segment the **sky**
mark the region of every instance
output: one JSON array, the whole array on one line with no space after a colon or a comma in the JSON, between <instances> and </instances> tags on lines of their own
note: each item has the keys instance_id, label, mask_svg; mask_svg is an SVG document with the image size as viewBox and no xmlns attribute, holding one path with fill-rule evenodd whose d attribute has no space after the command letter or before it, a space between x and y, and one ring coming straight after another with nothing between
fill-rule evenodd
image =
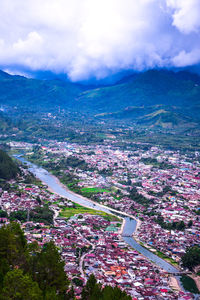
<instances>
[{"instance_id":1,"label":"sky","mask_svg":"<svg viewBox=\"0 0 200 300\"><path fill-rule=\"evenodd\" d=\"M200 0L41 0L0 0L0 68L12 74L36 74L41 71L52 72L56 74L65 74L70 80L75 81L87 80L91 78L102 79L115 74L126 71L142 71L154 68L192 68L200 65Z\"/></svg>"}]
</instances>

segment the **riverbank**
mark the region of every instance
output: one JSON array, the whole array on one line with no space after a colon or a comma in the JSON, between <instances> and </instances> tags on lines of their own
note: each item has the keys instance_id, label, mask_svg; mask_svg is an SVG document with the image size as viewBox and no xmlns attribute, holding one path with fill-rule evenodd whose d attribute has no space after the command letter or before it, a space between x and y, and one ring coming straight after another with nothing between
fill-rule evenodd
<instances>
[{"instance_id":1,"label":"riverbank","mask_svg":"<svg viewBox=\"0 0 200 300\"><path fill-rule=\"evenodd\" d=\"M90 199L88 199L71 191L59 181L59 179L44 169L27 161L22 157L18 157L22 162L27 163L30 172L31 172L38 178L42 181L45 186L48 186L49 191L56 194L61 197L71 200L73 202L77 203L82 206L92 209L101 210L107 213L119 216L126 221L123 224L123 230L124 236L122 235L125 242L130 246L142 254L148 259L156 264L156 265L165 270L169 273L175 273L179 271L164 260L153 254L148 250L140 245L132 236L137 226L137 231L141 222L133 216L115 209L106 206L101 204L99 204Z\"/></svg>"},{"instance_id":2,"label":"riverbank","mask_svg":"<svg viewBox=\"0 0 200 300\"><path fill-rule=\"evenodd\" d=\"M136 219L135 217L135 219L137 223L136 224L136 228L134 234L136 235L138 230L139 230L140 227L142 222L141 221L140 219Z\"/></svg>"},{"instance_id":3,"label":"riverbank","mask_svg":"<svg viewBox=\"0 0 200 300\"><path fill-rule=\"evenodd\" d=\"M56 181L56 183L66 191L72 195L76 196L78 195L78 197L89 202L90 203L94 204L94 206L98 205L104 209L112 210L116 211L115 210L106 206L99 204L98 204L92 200L86 198L81 195L74 193L74 192L69 190L64 184L60 182L58 178L53 175L50 176L53 176ZM168 277L169 283L172 283L173 289L178 291L182 291L181 287L177 278L173 276ZM136 223L135 231L136 233L142 223L142 221L132 216L131 220L132 219L133 219L137 222ZM119 233L122 237L126 223L126 219L121 217L122 221L123 219L122 224ZM150 259L149 259L153 265L154 264L161 272L163 272L163 268L159 266L154 262ZM137 250L143 257L147 258L143 253ZM54 190L50 188L49 190L52 192L54 192ZM117 211L117 213L122 213L119 211ZM140 243L139 239L138 242ZM132 245L127 244L130 246ZM122 214L124 214L123 211ZM88 205L87 207L89 207Z\"/></svg>"},{"instance_id":4,"label":"riverbank","mask_svg":"<svg viewBox=\"0 0 200 300\"><path fill-rule=\"evenodd\" d=\"M122 235L124 229L125 223L126 222L124 218L123 219L122 224L120 229L119 234Z\"/></svg>"},{"instance_id":5,"label":"riverbank","mask_svg":"<svg viewBox=\"0 0 200 300\"><path fill-rule=\"evenodd\" d=\"M114 215L121 219L124 220L124 217L127 217L128 217L135 220L136 222L136 230L138 230L141 223L141 221L133 216L126 213L104 205L94 201L81 195L76 193L72 191L61 182L60 181L56 176L50 173L50 176L55 180L58 185L68 193L76 197L78 196L78 197L84 201L91 203L94 206L88 206L84 204L85 207L92 209L99 209L96 207L100 207L104 210L105 210L109 211L106 213ZM60 196L61 195L52 189L49 185L47 189L52 193L54 193ZM44 185L48 185L42 180L41 180ZM121 216L119 216L119 214L125 216L123 217ZM73 202L73 200L69 199L70 200ZM66 197L66 198L68 197L64 196L62 197Z\"/></svg>"},{"instance_id":6,"label":"riverbank","mask_svg":"<svg viewBox=\"0 0 200 300\"><path fill-rule=\"evenodd\" d=\"M182 291L182 289L179 282L177 278L173 276L172 275L169 279L169 285L173 290L178 291Z\"/></svg>"}]
</instances>

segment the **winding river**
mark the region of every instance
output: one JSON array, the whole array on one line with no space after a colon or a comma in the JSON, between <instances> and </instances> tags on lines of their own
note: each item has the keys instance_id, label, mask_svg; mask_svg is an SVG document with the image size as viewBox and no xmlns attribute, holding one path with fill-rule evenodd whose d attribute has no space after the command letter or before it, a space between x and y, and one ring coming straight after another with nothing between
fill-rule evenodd
<instances>
[{"instance_id":1,"label":"winding river","mask_svg":"<svg viewBox=\"0 0 200 300\"><path fill-rule=\"evenodd\" d=\"M55 177L46 170L28 161L20 155L14 155L17 159L24 163L28 166L28 170L31 172L45 184L55 193L72 201L84 206L88 207L108 213L113 213L109 207L99 205L86 198L83 197L68 190L64 187L62 185L56 177ZM170 273L176 273L180 272L176 268L148 250L136 242L132 236L136 228L136 220L130 218L125 216L125 223L122 235L124 240L128 244L147 258L166 271ZM123 235L130 235L128 237Z\"/></svg>"}]
</instances>

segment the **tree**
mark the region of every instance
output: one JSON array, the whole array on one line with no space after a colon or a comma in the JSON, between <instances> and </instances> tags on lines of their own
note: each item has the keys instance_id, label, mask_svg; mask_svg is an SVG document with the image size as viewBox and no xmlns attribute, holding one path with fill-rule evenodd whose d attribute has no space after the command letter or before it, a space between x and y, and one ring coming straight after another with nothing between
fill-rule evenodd
<instances>
[{"instance_id":1,"label":"tree","mask_svg":"<svg viewBox=\"0 0 200 300\"><path fill-rule=\"evenodd\" d=\"M48 292L55 290L58 296L59 295L65 295L69 284L66 274L64 270L64 261L62 260L57 248L53 242L52 242L45 244L41 252L36 254L35 259L35 269L32 275L34 279L38 282L39 286L44 293L44 295Z\"/></svg>"},{"instance_id":2,"label":"tree","mask_svg":"<svg viewBox=\"0 0 200 300\"><path fill-rule=\"evenodd\" d=\"M11 212L10 215L10 219L11 221L18 220L22 222L25 222L27 219L27 212L23 210L19 210L17 211Z\"/></svg>"},{"instance_id":3,"label":"tree","mask_svg":"<svg viewBox=\"0 0 200 300\"><path fill-rule=\"evenodd\" d=\"M92 274L91 274L87 282L85 287L84 287L82 291L81 298L83 300L95 300L100 299L101 293L101 285L97 283L97 281L94 275Z\"/></svg>"},{"instance_id":4,"label":"tree","mask_svg":"<svg viewBox=\"0 0 200 300\"><path fill-rule=\"evenodd\" d=\"M8 179L15 178L20 172L20 171L18 167L14 161L3 151L0 148L0 178L3 179L10 180Z\"/></svg>"},{"instance_id":5,"label":"tree","mask_svg":"<svg viewBox=\"0 0 200 300\"><path fill-rule=\"evenodd\" d=\"M104 286L106 287L102 289L101 285L97 283L97 281L94 275L92 273L89 278L87 282L85 287L83 288L81 296L81 300L131 300L131 296L128 296L125 292L121 290L117 287L112 288L111 286Z\"/></svg>"},{"instance_id":6,"label":"tree","mask_svg":"<svg viewBox=\"0 0 200 300\"><path fill-rule=\"evenodd\" d=\"M18 223L13 222L8 225L0 228L0 260L5 259L11 267L12 266L20 266L24 264L26 260L26 254L27 242L23 232L20 227Z\"/></svg>"},{"instance_id":7,"label":"tree","mask_svg":"<svg viewBox=\"0 0 200 300\"><path fill-rule=\"evenodd\" d=\"M194 246L189 248L188 248L186 252L183 256L182 258L182 262L183 266L189 268L187 269L193 270L194 267L200 265L200 247L197 245Z\"/></svg>"},{"instance_id":8,"label":"tree","mask_svg":"<svg viewBox=\"0 0 200 300\"><path fill-rule=\"evenodd\" d=\"M83 281L77 277L76 277L72 279L72 282L77 286L81 286L82 288L83 284Z\"/></svg>"},{"instance_id":9,"label":"tree","mask_svg":"<svg viewBox=\"0 0 200 300\"><path fill-rule=\"evenodd\" d=\"M102 298L100 299L105 300L131 300L132 298L126 294L127 293L123 291L117 287L112 288L111 286L107 286L103 289L102 294Z\"/></svg>"},{"instance_id":10,"label":"tree","mask_svg":"<svg viewBox=\"0 0 200 300\"><path fill-rule=\"evenodd\" d=\"M178 222L176 225L176 229L179 230L184 230L185 228L185 223L182 221Z\"/></svg>"},{"instance_id":11,"label":"tree","mask_svg":"<svg viewBox=\"0 0 200 300\"><path fill-rule=\"evenodd\" d=\"M2 210L0 210L0 218L7 218L8 216L7 212Z\"/></svg>"},{"instance_id":12,"label":"tree","mask_svg":"<svg viewBox=\"0 0 200 300\"><path fill-rule=\"evenodd\" d=\"M42 300L42 293L40 289L39 288L37 283L32 281L31 277L27 274L23 275L23 271L19 269L15 269L7 273L4 279L2 292L2 296L0 296L0 299L5 300Z\"/></svg>"},{"instance_id":13,"label":"tree","mask_svg":"<svg viewBox=\"0 0 200 300\"><path fill-rule=\"evenodd\" d=\"M30 300L34 299L57 300L74 299L72 298L73 291L70 291L69 296L66 294L69 284L64 268L64 263L56 247L53 242L45 244L42 250L37 243L28 244L22 231L18 223L14 223L14 222L0 228L0 295L5 295L0 298L0 300L14 299L19 300ZM23 288L26 284L27 289ZM24 296L25 293L28 297Z\"/></svg>"},{"instance_id":14,"label":"tree","mask_svg":"<svg viewBox=\"0 0 200 300\"><path fill-rule=\"evenodd\" d=\"M191 219L188 223L188 226L189 228L192 227L193 223Z\"/></svg>"},{"instance_id":15,"label":"tree","mask_svg":"<svg viewBox=\"0 0 200 300\"><path fill-rule=\"evenodd\" d=\"M53 211L49 209L48 205L44 205L44 207L39 207L41 206L36 207L32 210L30 212L30 219L36 222L42 222L48 225L53 224L53 217L54 213Z\"/></svg>"}]
</instances>

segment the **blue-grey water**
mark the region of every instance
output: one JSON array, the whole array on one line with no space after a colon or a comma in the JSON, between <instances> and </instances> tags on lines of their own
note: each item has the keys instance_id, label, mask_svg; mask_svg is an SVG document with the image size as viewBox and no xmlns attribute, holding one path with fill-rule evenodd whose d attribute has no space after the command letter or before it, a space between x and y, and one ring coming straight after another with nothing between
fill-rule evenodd
<instances>
[{"instance_id":1,"label":"blue-grey water","mask_svg":"<svg viewBox=\"0 0 200 300\"><path fill-rule=\"evenodd\" d=\"M162 259L137 243L133 237L128 237L124 236L123 238L126 243L142 254L157 265L166 271L170 273L177 273L178 271L176 268ZM126 218L126 222L124 227L123 234L126 235L133 234L134 230L135 232L136 225L136 221L129 218Z\"/></svg>"},{"instance_id":2,"label":"blue-grey water","mask_svg":"<svg viewBox=\"0 0 200 300\"><path fill-rule=\"evenodd\" d=\"M28 161L23 157L19 155L15 155L16 158L27 165L30 172L31 172L38 178L42 181L54 192L58 194L62 197L66 197L66 198L83 206L91 207L91 208L109 213L109 208L105 208L97 204L94 204L87 199L77 194L72 193L61 186L57 178L53 176L46 170ZM170 273L175 273L179 271L176 268L148 250L136 242L133 237L124 237L123 238L126 243L139 252L147 258L166 271ZM125 225L123 231L123 235L132 235L136 228L136 221L125 216Z\"/></svg>"}]
</instances>

